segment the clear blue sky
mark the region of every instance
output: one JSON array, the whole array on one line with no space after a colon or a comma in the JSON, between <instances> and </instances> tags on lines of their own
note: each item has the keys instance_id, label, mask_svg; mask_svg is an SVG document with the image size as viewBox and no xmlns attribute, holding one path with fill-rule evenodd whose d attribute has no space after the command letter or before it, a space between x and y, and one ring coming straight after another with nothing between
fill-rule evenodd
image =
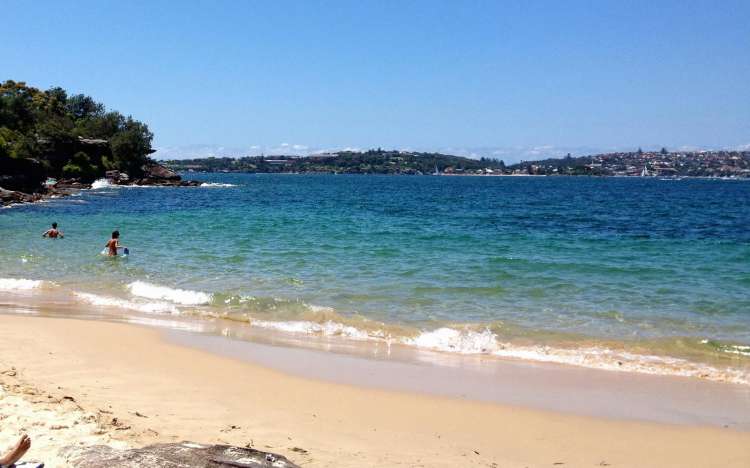
<instances>
[{"instance_id":1,"label":"clear blue sky","mask_svg":"<svg viewBox=\"0 0 750 468\"><path fill-rule=\"evenodd\" d=\"M401 148L492 147L632 147L642 145L725 147L750 144L750 1L519 1L409 1L283 2L219 1L189 2L129 1L61 2L5 0L2 5L3 18L0 45L0 79L17 79L42 88L56 86L89 94L113 108L147 122L156 135L155 146L203 144L233 146L298 144L316 148L384 146Z\"/></svg>"}]
</instances>

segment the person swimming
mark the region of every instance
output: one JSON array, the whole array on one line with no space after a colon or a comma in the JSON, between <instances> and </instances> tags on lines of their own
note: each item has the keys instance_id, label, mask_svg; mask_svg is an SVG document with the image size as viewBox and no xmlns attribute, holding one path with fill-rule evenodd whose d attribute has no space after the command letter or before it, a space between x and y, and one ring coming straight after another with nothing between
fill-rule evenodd
<instances>
[{"instance_id":1,"label":"person swimming","mask_svg":"<svg viewBox=\"0 0 750 468\"><path fill-rule=\"evenodd\" d=\"M119 244L119 238L120 234L118 230L112 231L112 236L110 240L105 244L105 248L108 248L108 256L117 256L117 249L120 248L127 249L126 247Z\"/></svg>"},{"instance_id":2,"label":"person swimming","mask_svg":"<svg viewBox=\"0 0 750 468\"><path fill-rule=\"evenodd\" d=\"M62 232L57 229L57 224L58 223L54 222L52 224L52 228L46 231L42 234L42 237L55 238L63 238L64 236Z\"/></svg>"}]
</instances>

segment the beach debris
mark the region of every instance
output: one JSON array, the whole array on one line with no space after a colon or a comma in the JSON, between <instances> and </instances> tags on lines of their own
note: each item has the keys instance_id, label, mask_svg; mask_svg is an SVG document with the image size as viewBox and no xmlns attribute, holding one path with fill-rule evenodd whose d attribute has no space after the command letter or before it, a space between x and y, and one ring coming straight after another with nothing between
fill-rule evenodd
<instances>
[{"instance_id":1,"label":"beach debris","mask_svg":"<svg viewBox=\"0 0 750 468\"><path fill-rule=\"evenodd\" d=\"M138 417L144 418L148 418L149 417L137 411L135 411L134 414Z\"/></svg>"},{"instance_id":2,"label":"beach debris","mask_svg":"<svg viewBox=\"0 0 750 468\"><path fill-rule=\"evenodd\" d=\"M14 366L13 368L3 371L2 370L2 374L8 376L13 377L17 376L17 372Z\"/></svg>"},{"instance_id":3,"label":"beach debris","mask_svg":"<svg viewBox=\"0 0 750 468\"><path fill-rule=\"evenodd\" d=\"M231 431L241 429L241 427L237 425L232 424L230 425L229 425L223 429L222 429L219 431L225 433Z\"/></svg>"},{"instance_id":4,"label":"beach debris","mask_svg":"<svg viewBox=\"0 0 750 468\"><path fill-rule=\"evenodd\" d=\"M63 448L59 454L74 468L97 468L105 466L109 468L132 468L177 466L186 468L223 467L246 468L272 467L277 468L299 468L299 466L280 455L251 449L226 445L207 445L190 442L168 443L150 445L140 448L118 450L104 445L98 445L86 447L70 446Z\"/></svg>"},{"instance_id":5,"label":"beach debris","mask_svg":"<svg viewBox=\"0 0 750 468\"><path fill-rule=\"evenodd\" d=\"M302 454L307 454L310 453L306 450L302 448L298 447L292 447L288 450Z\"/></svg>"}]
</instances>

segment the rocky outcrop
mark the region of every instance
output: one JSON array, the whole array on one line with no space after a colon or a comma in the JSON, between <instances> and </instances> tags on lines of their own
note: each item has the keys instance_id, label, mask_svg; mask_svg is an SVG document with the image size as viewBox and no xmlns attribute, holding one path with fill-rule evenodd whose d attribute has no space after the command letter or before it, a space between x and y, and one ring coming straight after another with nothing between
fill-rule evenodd
<instances>
[{"instance_id":1,"label":"rocky outcrop","mask_svg":"<svg viewBox=\"0 0 750 468\"><path fill-rule=\"evenodd\" d=\"M198 181L183 181L180 175L162 165L156 163L152 163L142 167L143 175L141 178L133 180L132 183L136 185L179 186L198 186L202 183Z\"/></svg>"},{"instance_id":2,"label":"rocky outcrop","mask_svg":"<svg viewBox=\"0 0 750 468\"><path fill-rule=\"evenodd\" d=\"M41 199L41 195L37 194L29 194L17 191L2 189L4 188L0 187L0 203L4 206L12 204L33 202Z\"/></svg>"},{"instance_id":3,"label":"rocky outcrop","mask_svg":"<svg viewBox=\"0 0 750 468\"><path fill-rule=\"evenodd\" d=\"M206 445L187 442L150 445L142 448L119 450L103 445L87 447L70 446L64 449L61 454L71 466L78 468L148 468L152 467L185 468L272 468L300 468L282 456L247 448L243 448L226 445Z\"/></svg>"},{"instance_id":4,"label":"rocky outcrop","mask_svg":"<svg viewBox=\"0 0 750 468\"><path fill-rule=\"evenodd\" d=\"M53 189L58 190L78 190L90 188L91 186L90 184L84 183L77 179L59 179L52 187Z\"/></svg>"},{"instance_id":5,"label":"rocky outcrop","mask_svg":"<svg viewBox=\"0 0 750 468\"><path fill-rule=\"evenodd\" d=\"M0 166L0 186L8 190L29 193L43 192L46 177L45 169L40 162L34 159L26 158L12 158L6 157L2 159Z\"/></svg>"}]
</instances>

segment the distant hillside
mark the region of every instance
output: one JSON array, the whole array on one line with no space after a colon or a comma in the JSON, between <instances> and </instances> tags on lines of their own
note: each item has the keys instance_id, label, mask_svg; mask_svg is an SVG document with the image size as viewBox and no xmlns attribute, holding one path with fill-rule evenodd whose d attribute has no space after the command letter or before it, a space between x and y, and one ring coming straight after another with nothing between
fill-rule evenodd
<instances>
[{"instance_id":1,"label":"distant hillside","mask_svg":"<svg viewBox=\"0 0 750 468\"><path fill-rule=\"evenodd\" d=\"M600 154L591 156L556 158L534 161L525 161L508 167L508 172L514 174L549 175L587 175L610 176L676 176L699 177L750 177L750 151L712 151L690 152L671 152L663 149L658 152L646 152L642 151Z\"/></svg>"},{"instance_id":2,"label":"distant hillside","mask_svg":"<svg viewBox=\"0 0 750 468\"><path fill-rule=\"evenodd\" d=\"M432 174L437 170L440 174L457 175L539 175L640 176L721 177L750 178L750 151L669 152L665 149L658 152L633 152L600 154L591 156L555 158L533 161L526 161L506 167L503 161L492 159L473 159L436 153L385 151L379 149L365 152L342 151L334 153L308 156L261 156L234 158L206 158L164 161L165 165L175 171L271 173L340 173L363 174Z\"/></svg>"},{"instance_id":3,"label":"distant hillside","mask_svg":"<svg viewBox=\"0 0 750 468\"><path fill-rule=\"evenodd\" d=\"M175 171L273 173L336 173L359 174L430 174L436 171L443 173L492 173L504 171L506 165L501 161L483 158L479 160L435 153L426 153L376 150L364 152L346 151L302 157L296 156L259 156L235 158L207 158L163 161L164 165Z\"/></svg>"}]
</instances>

